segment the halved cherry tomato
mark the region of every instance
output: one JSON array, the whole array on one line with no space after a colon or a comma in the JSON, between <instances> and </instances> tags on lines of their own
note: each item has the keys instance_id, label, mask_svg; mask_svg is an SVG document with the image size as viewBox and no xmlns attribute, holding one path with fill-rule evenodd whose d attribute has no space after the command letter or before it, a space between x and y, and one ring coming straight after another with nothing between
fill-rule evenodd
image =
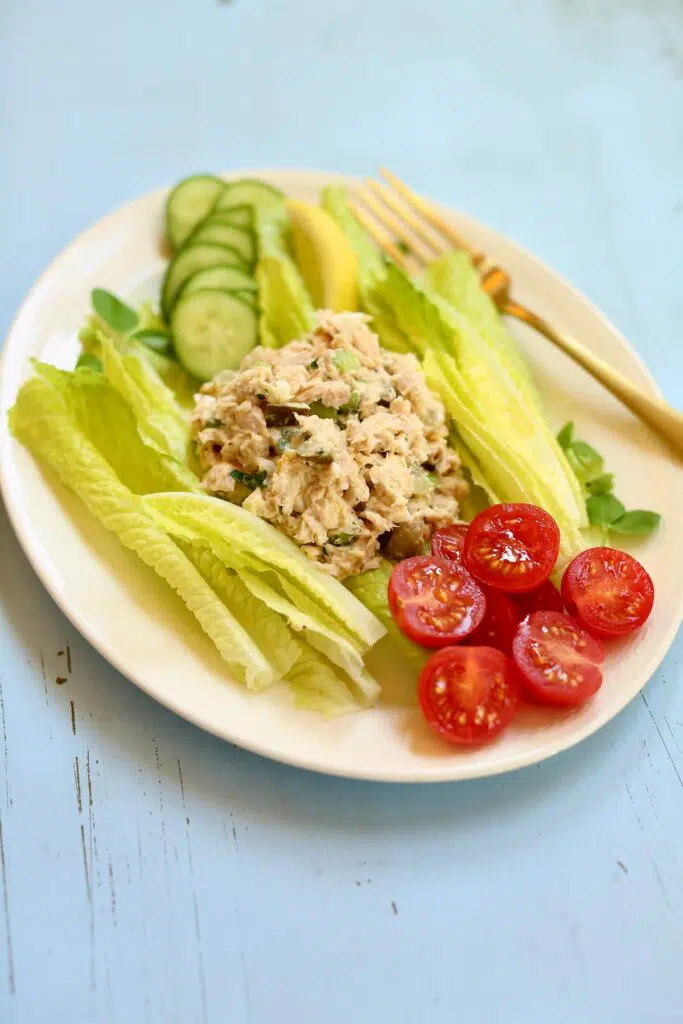
<instances>
[{"instance_id":1,"label":"halved cherry tomato","mask_svg":"<svg viewBox=\"0 0 683 1024\"><path fill-rule=\"evenodd\" d=\"M529 592L513 595L513 600L520 614L520 620L535 611L549 611L564 612L564 603L559 591L550 580L547 580L537 588Z\"/></svg>"},{"instance_id":2,"label":"halved cherry tomato","mask_svg":"<svg viewBox=\"0 0 683 1024\"><path fill-rule=\"evenodd\" d=\"M462 564L464 540L468 529L467 523L453 523L434 532L431 543L431 550L433 555L458 564Z\"/></svg>"},{"instance_id":3,"label":"halved cherry tomato","mask_svg":"<svg viewBox=\"0 0 683 1024\"><path fill-rule=\"evenodd\" d=\"M525 503L512 503L492 506L478 514L470 524L464 543L464 565L481 582L491 587L508 592L523 592L535 589L548 579L558 555L561 532L552 517L542 509Z\"/></svg>"},{"instance_id":4,"label":"halved cherry tomato","mask_svg":"<svg viewBox=\"0 0 683 1024\"><path fill-rule=\"evenodd\" d=\"M480 587L464 568L431 556L416 556L402 560L391 573L388 590L389 606L400 629L413 641L427 647L441 647L456 643L472 632L482 621L486 608L486 600Z\"/></svg>"},{"instance_id":5,"label":"halved cherry tomato","mask_svg":"<svg viewBox=\"0 0 683 1024\"><path fill-rule=\"evenodd\" d=\"M533 612L522 622L513 641L512 650L513 659L521 675L521 683L529 695L541 703L561 707L575 707L587 701L599 688L602 682L601 665L605 657L601 643L565 614L547 611Z\"/></svg>"},{"instance_id":6,"label":"halved cherry tomato","mask_svg":"<svg viewBox=\"0 0 683 1024\"><path fill-rule=\"evenodd\" d=\"M569 565L562 579L562 595L568 610L590 632L600 636L613 637L627 634L642 626L649 616L654 602L654 585L648 573L638 561L625 552L607 547L596 547L582 552Z\"/></svg>"},{"instance_id":7,"label":"halved cherry tomato","mask_svg":"<svg viewBox=\"0 0 683 1024\"><path fill-rule=\"evenodd\" d=\"M506 654L510 654L513 639L518 625L522 617L515 603L507 594L484 587L486 602L486 613L481 624L465 641L468 646L489 646L501 651Z\"/></svg>"},{"instance_id":8,"label":"halved cherry tomato","mask_svg":"<svg viewBox=\"0 0 683 1024\"><path fill-rule=\"evenodd\" d=\"M438 652L432 656L422 670L418 685L418 697L423 714L428 724L448 741L456 745L469 746L488 742L504 729L514 717L520 702L519 683L510 659L500 651L487 647L451 647Z\"/></svg>"}]
</instances>

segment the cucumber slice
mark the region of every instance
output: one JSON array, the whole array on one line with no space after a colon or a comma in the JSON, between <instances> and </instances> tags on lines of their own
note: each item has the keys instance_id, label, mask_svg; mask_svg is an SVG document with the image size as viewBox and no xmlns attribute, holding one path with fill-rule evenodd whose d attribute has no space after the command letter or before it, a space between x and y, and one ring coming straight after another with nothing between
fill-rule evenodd
<instances>
[{"instance_id":1,"label":"cucumber slice","mask_svg":"<svg viewBox=\"0 0 683 1024\"><path fill-rule=\"evenodd\" d=\"M228 292L211 289L204 289L180 298L175 307L171 321L171 328L177 357L188 372L201 380L209 380L221 370L238 368L243 357L255 346L258 336L258 325L256 311L241 298Z\"/></svg>"},{"instance_id":2,"label":"cucumber slice","mask_svg":"<svg viewBox=\"0 0 683 1024\"><path fill-rule=\"evenodd\" d=\"M246 303L250 305L254 310L258 310L258 296L256 291L245 289L231 289L230 292L241 299Z\"/></svg>"},{"instance_id":3,"label":"cucumber slice","mask_svg":"<svg viewBox=\"0 0 683 1024\"><path fill-rule=\"evenodd\" d=\"M256 255L254 237L248 230L233 225L216 222L212 218L208 218L200 224L191 236L187 244L192 245L204 243L216 244L233 249L241 255L248 266L254 265Z\"/></svg>"},{"instance_id":4,"label":"cucumber slice","mask_svg":"<svg viewBox=\"0 0 683 1024\"><path fill-rule=\"evenodd\" d=\"M211 213L210 216L212 222L215 220L225 223L231 223L235 225L253 231L254 223L253 207L246 205L229 208Z\"/></svg>"},{"instance_id":5,"label":"cucumber slice","mask_svg":"<svg viewBox=\"0 0 683 1024\"><path fill-rule=\"evenodd\" d=\"M236 251L213 244L187 245L179 252L169 264L162 287L161 307L163 316L167 319L181 288L190 277L199 271L219 265L236 267L245 270L245 263Z\"/></svg>"},{"instance_id":6,"label":"cucumber slice","mask_svg":"<svg viewBox=\"0 0 683 1024\"><path fill-rule=\"evenodd\" d=\"M181 291L180 295L184 296L199 290L212 289L231 291L238 291L244 293L256 294L257 286L253 277L245 271L236 267L217 266L197 272L186 282Z\"/></svg>"},{"instance_id":7,"label":"cucumber slice","mask_svg":"<svg viewBox=\"0 0 683 1024\"><path fill-rule=\"evenodd\" d=\"M284 206L284 194L277 189L263 182L253 179L243 179L238 181L226 183L224 191L217 197L212 208L212 213L245 205L256 207Z\"/></svg>"},{"instance_id":8,"label":"cucumber slice","mask_svg":"<svg viewBox=\"0 0 683 1024\"><path fill-rule=\"evenodd\" d=\"M186 240L196 227L210 211L218 197L225 187L225 182L212 175L194 175L184 179L171 191L166 203L166 234L173 248L178 249Z\"/></svg>"}]
</instances>

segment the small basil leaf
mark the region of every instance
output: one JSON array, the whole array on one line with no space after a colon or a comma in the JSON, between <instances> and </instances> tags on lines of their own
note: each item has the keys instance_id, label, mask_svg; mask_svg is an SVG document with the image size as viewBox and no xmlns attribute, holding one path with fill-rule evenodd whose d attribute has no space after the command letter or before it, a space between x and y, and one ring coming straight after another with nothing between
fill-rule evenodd
<instances>
[{"instance_id":1,"label":"small basil leaf","mask_svg":"<svg viewBox=\"0 0 683 1024\"><path fill-rule=\"evenodd\" d=\"M579 478L585 481L591 480L602 473L603 460L601 455L589 444L585 441L572 441L567 450L567 457L573 466L569 452L579 464Z\"/></svg>"},{"instance_id":2,"label":"small basil leaf","mask_svg":"<svg viewBox=\"0 0 683 1024\"><path fill-rule=\"evenodd\" d=\"M142 342L151 349L157 352L164 353L168 352L171 346L171 340L169 336L153 329L145 329L134 333L133 338Z\"/></svg>"},{"instance_id":3,"label":"small basil leaf","mask_svg":"<svg viewBox=\"0 0 683 1024\"><path fill-rule=\"evenodd\" d=\"M568 421L557 434L557 441L562 449L567 449L573 440L574 432L574 422Z\"/></svg>"},{"instance_id":4,"label":"small basil leaf","mask_svg":"<svg viewBox=\"0 0 683 1024\"><path fill-rule=\"evenodd\" d=\"M586 506L589 520L592 525L610 526L615 520L619 520L625 514L625 506L616 498L611 493L587 497Z\"/></svg>"},{"instance_id":5,"label":"small basil leaf","mask_svg":"<svg viewBox=\"0 0 683 1024\"><path fill-rule=\"evenodd\" d=\"M586 488L590 495L598 496L608 494L612 492L614 485L614 474L610 473L605 473L591 480L586 483Z\"/></svg>"},{"instance_id":6,"label":"small basil leaf","mask_svg":"<svg viewBox=\"0 0 683 1024\"><path fill-rule=\"evenodd\" d=\"M639 536L646 536L653 532L658 526L661 520L660 514L646 510L634 510L627 512L618 519L610 524L610 529L614 532L624 535Z\"/></svg>"},{"instance_id":7,"label":"small basil leaf","mask_svg":"<svg viewBox=\"0 0 683 1024\"><path fill-rule=\"evenodd\" d=\"M138 323L138 313L113 294L103 289L97 288L91 292L91 301L94 310L106 323L119 333L127 333L135 328Z\"/></svg>"},{"instance_id":8,"label":"small basil leaf","mask_svg":"<svg viewBox=\"0 0 683 1024\"><path fill-rule=\"evenodd\" d=\"M103 368L102 362L100 358L88 352L82 352L79 356L76 365L76 370L83 367L88 368L96 372L102 372Z\"/></svg>"}]
</instances>

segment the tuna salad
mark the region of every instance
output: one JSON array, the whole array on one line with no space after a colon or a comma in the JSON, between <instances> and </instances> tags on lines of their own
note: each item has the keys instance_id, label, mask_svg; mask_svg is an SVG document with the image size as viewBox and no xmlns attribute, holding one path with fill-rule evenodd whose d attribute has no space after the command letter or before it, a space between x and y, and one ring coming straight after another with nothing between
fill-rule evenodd
<instances>
[{"instance_id":1,"label":"tuna salad","mask_svg":"<svg viewBox=\"0 0 683 1024\"><path fill-rule=\"evenodd\" d=\"M459 519L459 501L467 491L457 453L449 446L444 406L428 387L414 355L383 351L364 314L319 312L319 324L308 337L277 349L256 348L242 361L240 371L222 372L201 388L191 420L206 492L236 502L274 525L303 548L306 554L340 580L378 566L382 553L398 558L420 552L436 529Z\"/></svg>"}]
</instances>

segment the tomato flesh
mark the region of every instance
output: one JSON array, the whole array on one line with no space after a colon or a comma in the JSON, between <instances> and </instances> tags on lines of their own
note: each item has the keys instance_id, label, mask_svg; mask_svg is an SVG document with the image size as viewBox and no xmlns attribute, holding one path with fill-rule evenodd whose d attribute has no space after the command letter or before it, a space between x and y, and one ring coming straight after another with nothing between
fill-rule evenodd
<instances>
[{"instance_id":1,"label":"tomato flesh","mask_svg":"<svg viewBox=\"0 0 683 1024\"><path fill-rule=\"evenodd\" d=\"M393 571L389 581L388 598L390 608L398 626L412 641L427 647L442 647L458 642L475 630L483 620L486 609L486 600L482 589L464 568L432 556L416 556L402 560Z\"/></svg>"},{"instance_id":2,"label":"tomato flesh","mask_svg":"<svg viewBox=\"0 0 683 1024\"><path fill-rule=\"evenodd\" d=\"M554 611L562 613L565 607L560 593L550 580L546 580L540 587L528 592L514 595L513 600L521 619L535 611Z\"/></svg>"},{"instance_id":3,"label":"tomato flesh","mask_svg":"<svg viewBox=\"0 0 683 1024\"><path fill-rule=\"evenodd\" d=\"M520 702L520 692L518 680L510 659L500 651L487 647L452 647L441 650L431 657L421 672L418 687L419 702L426 721L435 731L452 744L462 746L479 745L490 741L506 727L515 715Z\"/></svg>"},{"instance_id":4,"label":"tomato flesh","mask_svg":"<svg viewBox=\"0 0 683 1024\"><path fill-rule=\"evenodd\" d=\"M596 547L582 552L569 564L562 581L562 595L568 611L588 630L595 635L606 637L622 636L639 628L648 619L653 606L655 593L652 579L640 563L626 552L607 547Z\"/></svg>"},{"instance_id":5,"label":"tomato flesh","mask_svg":"<svg viewBox=\"0 0 683 1024\"><path fill-rule=\"evenodd\" d=\"M559 552L560 531L552 517L542 509L525 503L497 504L478 514L470 524L464 542L463 560L467 569L483 584L507 592L525 592L537 588L550 576Z\"/></svg>"},{"instance_id":6,"label":"tomato flesh","mask_svg":"<svg viewBox=\"0 0 683 1024\"><path fill-rule=\"evenodd\" d=\"M587 701L599 688L602 682L601 665L605 657L601 643L565 614L548 611L531 613L520 625L512 645L512 656L521 676L521 683L528 695L541 703L559 707L575 707Z\"/></svg>"},{"instance_id":7,"label":"tomato flesh","mask_svg":"<svg viewBox=\"0 0 683 1024\"><path fill-rule=\"evenodd\" d=\"M455 523L440 529L434 533L431 543L431 550L433 555L457 564L462 564L464 543L468 528L467 524Z\"/></svg>"},{"instance_id":8,"label":"tomato flesh","mask_svg":"<svg viewBox=\"0 0 683 1024\"><path fill-rule=\"evenodd\" d=\"M522 617L516 605L509 596L501 592L490 589L485 589L486 605L486 613L481 624L466 640L467 645L492 647L510 655L513 640L517 627Z\"/></svg>"}]
</instances>

